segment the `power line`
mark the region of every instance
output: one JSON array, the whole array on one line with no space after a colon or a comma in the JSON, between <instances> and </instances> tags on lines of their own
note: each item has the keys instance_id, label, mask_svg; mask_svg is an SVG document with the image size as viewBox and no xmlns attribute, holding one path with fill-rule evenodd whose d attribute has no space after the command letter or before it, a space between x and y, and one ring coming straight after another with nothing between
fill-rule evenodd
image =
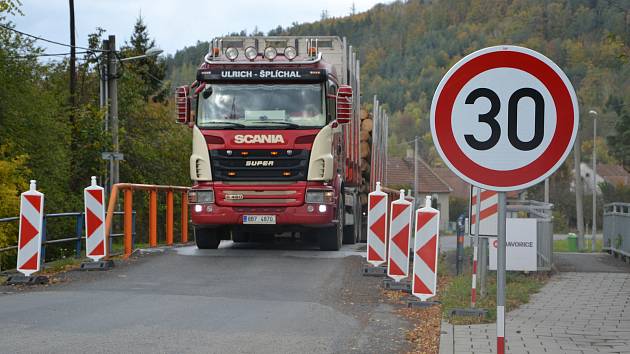
<instances>
[{"instance_id":1,"label":"power line","mask_svg":"<svg viewBox=\"0 0 630 354\"><path fill-rule=\"evenodd\" d=\"M30 54L15 56L9 57L9 58L14 59L33 58L38 57L42 57L63 56L67 56L71 54L69 53L42 53L40 54ZM77 54L84 54L91 53L91 51L85 51L81 52L77 52Z\"/></svg>"},{"instance_id":2,"label":"power line","mask_svg":"<svg viewBox=\"0 0 630 354\"><path fill-rule=\"evenodd\" d=\"M30 34L23 32L5 25L0 24L0 28L2 28L31 38L42 41L57 45L63 46L71 48L80 49L89 51L100 52L107 52L107 50L95 49L78 46L73 46L69 44L59 42L48 39Z\"/></svg>"}]
</instances>

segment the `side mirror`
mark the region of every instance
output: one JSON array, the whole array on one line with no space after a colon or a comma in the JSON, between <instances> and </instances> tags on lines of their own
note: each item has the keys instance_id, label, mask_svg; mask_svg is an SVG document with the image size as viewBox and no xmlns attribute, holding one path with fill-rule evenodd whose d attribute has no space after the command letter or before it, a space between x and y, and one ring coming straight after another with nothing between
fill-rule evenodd
<instances>
[{"instance_id":1,"label":"side mirror","mask_svg":"<svg viewBox=\"0 0 630 354\"><path fill-rule=\"evenodd\" d=\"M353 90L351 86L345 85L341 85L337 92L336 102L337 122L340 124L346 124L351 122L353 113Z\"/></svg>"},{"instance_id":2,"label":"side mirror","mask_svg":"<svg viewBox=\"0 0 630 354\"><path fill-rule=\"evenodd\" d=\"M190 90L189 86L180 86L176 88L176 101L177 117L176 122L180 124L188 124L191 120L191 107Z\"/></svg>"}]
</instances>

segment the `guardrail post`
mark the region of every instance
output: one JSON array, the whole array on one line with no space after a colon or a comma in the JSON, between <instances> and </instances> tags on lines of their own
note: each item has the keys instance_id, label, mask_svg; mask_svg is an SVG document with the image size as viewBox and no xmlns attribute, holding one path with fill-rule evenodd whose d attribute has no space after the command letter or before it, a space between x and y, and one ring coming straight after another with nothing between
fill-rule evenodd
<instances>
[{"instance_id":1,"label":"guardrail post","mask_svg":"<svg viewBox=\"0 0 630 354\"><path fill-rule=\"evenodd\" d=\"M173 191L168 189L167 194L167 206L166 211L167 215L166 222L166 244L170 246L173 244Z\"/></svg>"},{"instance_id":2,"label":"guardrail post","mask_svg":"<svg viewBox=\"0 0 630 354\"><path fill-rule=\"evenodd\" d=\"M132 252L132 210L133 192L131 188L124 189L124 253L126 257L130 256Z\"/></svg>"},{"instance_id":3,"label":"guardrail post","mask_svg":"<svg viewBox=\"0 0 630 354\"><path fill-rule=\"evenodd\" d=\"M105 239L108 246L106 249L106 259L109 259L111 252L112 244L113 244L111 235L113 227L113 218L115 213L115 209L118 192L118 187L117 183L112 187L109 198L108 206L105 223Z\"/></svg>"},{"instance_id":4,"label":"guardrail post","mask_svg":"<svg viewBox=\"0 0 630 354\"><path fill-rule=\"evenodd\" d=\"M181 243L187 243L188 241L188 209L187 192L182 192L181 195L181 208L182 206L181 215Z\"/></svg>"},{"instance_id":5,"label":"guardrail post","mask_svg":"<svg viewBox=\"0 0 630 354\"><path fill-rule=\"evenodd\" d=\"M76 225L76 230L75 228L77 238L76 245L76 258L81 258L81 240L83 225L83 221L84 213L80 212L77 216Z\"/></svg>"},{"instance_id":6,"label":"guardrail post","mask_svg":"<svg viewBox=\"0 0 630 354\"><path fill-rule=\"evenodd\" d=\"M47 228L47 218L45 213L43 216L42 228L41 245L41 265L45 264L45 257L47 234L46 230Z\"/></svg>"},{"instance_id":7,"label":"guardrail post","mask_svg":"<svg viewBox=\"0 0 630 354\"><path fill-rule=\"evenodd\" d=\"M157 247L157 190L153 189L150 192L150 196L149 201L150 199L149 214L149 247Z\"/></svg>"},{"instance_id":8,"label":"guardrail post","mask_svg":"<svg viewBox=\"0 0 630 354\"><path fill-rule=\"evenodd\" d=\"M132 211L132 249L135 248L136 234L136 212L134 211Z\"/></svg>"}]
</instances>

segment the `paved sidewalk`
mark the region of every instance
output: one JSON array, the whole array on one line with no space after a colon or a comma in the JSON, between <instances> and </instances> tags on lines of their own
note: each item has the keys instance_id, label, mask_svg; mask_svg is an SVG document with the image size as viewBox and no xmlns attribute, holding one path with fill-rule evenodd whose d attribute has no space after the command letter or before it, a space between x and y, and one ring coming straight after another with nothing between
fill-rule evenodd
<instances>
[{"instance_id":1,"label":"paved sidewalk","mask_svg":"<svg viewBox=\"0 0 630 354\"><path fill-rule=\"evenodd\" d=\"M506 352L514 353L630 353L630 273L572 273L556 274L539 293L532 296L531 301L506 315ZM462 326L454 326L444 323L440 353L496 353L496 329L495 324ZM449 332L453 333L449 339Z\"/></svg>"}]
</instances>

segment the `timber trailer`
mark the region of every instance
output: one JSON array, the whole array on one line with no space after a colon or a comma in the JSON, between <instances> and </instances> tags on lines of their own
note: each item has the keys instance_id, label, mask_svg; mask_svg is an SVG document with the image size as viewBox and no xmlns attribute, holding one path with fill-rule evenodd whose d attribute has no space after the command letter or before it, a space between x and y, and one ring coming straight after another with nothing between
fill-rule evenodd
<instances>
[{"instance_id":1,"label":"timber trailer","mask_svg":"<svg viewBox=\"0 0 630 354\"><path fill-rule=\"evenodd\" d=\"M363 240L361 204L358 197L362 182L359 153L360 93L359 63L355 53L344 39L334 36L304 37L287 36L279 37L254 36L250 37L223 37L212 40L209 50L198 70L195 83L176 88L177 122L192 127L192 153L190 157L190 174L193 184L188 196L197 247L201 249L217 248L221 240L232 239L235 243L268 239L285 232L299 233L304 238L318 242L321 250L338 250L343 243L354 243Z\"/></svg>"}]
</instances>

